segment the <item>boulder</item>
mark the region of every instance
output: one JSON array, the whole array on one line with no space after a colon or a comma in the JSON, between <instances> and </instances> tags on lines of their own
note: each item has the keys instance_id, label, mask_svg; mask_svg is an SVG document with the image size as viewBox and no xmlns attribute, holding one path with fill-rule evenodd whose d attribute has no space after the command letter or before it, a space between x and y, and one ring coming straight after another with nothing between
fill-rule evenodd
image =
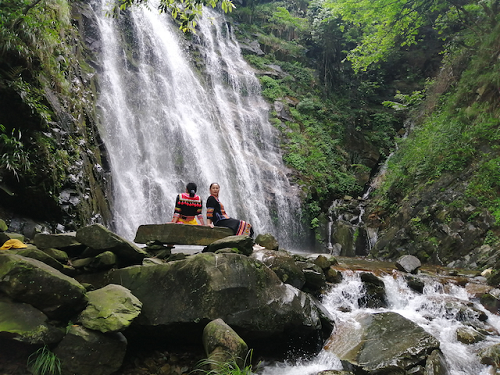
<instances>
[{"instance_id":1,"label":"boulder","mask_svg":"<svg viewBox=\"0 0 500 375\"><path fill-rule=\"evenodd\" d=\"M11 298L18 301L28 303L40 310L50 318L59 319L68 317L82 310L87 301L85 295L86 289L75 280L65 275L53 268L37 260L20 256L19 255L0 253L0 291Z\"/></svg>"},{"instance_id":2,"label":"boulder","mask_svg":"<svg viewBox=\"0 0 500 375\"><path fill-rule=\"evenodd\" d=\"M425 366L425 375L448 375L450 374L448 366L444 357L440 350L433 350L431 354L428 357Z\"/></svg>"},{"instance_id":3,"label":"boulder","mask_svg":"<svg viewBox=\"0 0 500 375\"><path fill-rule=\"evenodd\" d=\"M418 269L421 267L421 263L419 259L416 257L412 255L404 255L397 260L395 265L400 271L408 273L417 273Z\"/></svg>"},{"instance_id":4,"label":"boulder","mask_svg":"<svg viewBox=\"0 0 500 375\"><path fill-rule=\"evenodd\" d=\"M304 286L304 289L312 293L317 294L321 292L326 286L326 277L322 269L318 266L311 262L308 261L304 262L297 262L297 264L301 269L305 277L306 282Z\"/></svg>"},{"instance_id":5,"label":"boulder","mask_svg":"<svg viewBox=\"0 0 500 375\"><path fill-rule=\"evenodd\" d=\"M77 321L81 323L86 328L105 333L121 331L128 327L132 322L141 312L142 304L129 290L120 285L111 284L94 291L88 292L88 305L80 314Z\"/></svg>"},{"instance_id":6,"label":"boulder","mask_svg":"<svg viewBox=\"0 0 500 375\"><path fill-rule=\"evenodd\" d=\"M64 267L61 263L46 253L40 250L32 245L28 245L27 249L12 250L8 250L9 253L18 255L38 260L56 269L57 270L62 271Z\"/></svg>"},{"instance_id":7,"label":"boulder","mask_svg":"<svg viewBox=\"0 0 500 375\"><path fill-rule=\"evenodd\" d=\"M95 250L99 250L99 252L110 251L114 253L118 256L121 266L141 264L143 259L147 256L146 252L138 247L134 244L120 237L100 224L95 224L79 229L76 233L76 239L83 244Z\"/></svg>"},{"instance_id":8,"label":"boulder","mask_svg":"<svg viewBox=\"0 0 500 375\"><path fill-rule=\"evenodd\" d=\"M305 285L306 279L302 270L296 263L294 258L288 253L283 251L265 250L254 250L251 257L264 263L268 267L275 272L282 282L289 284L299 289L300 289Z\"/></svg>"},{"instance_id":9,"label":"boulder","mask_svg":"<svg viewBox=\"0 0 500 375\"><path fill-rule=\"evenodd\" d=\"M218 250L226 248L235 249L241 254L248 256L252 254L254 242L253 239L248 236L238 235L234 235L223 238L213 242L202 251L205 252L215 252Z\"/></svg>"},{"instance_id":10,"label":"boulder","mask_svg":"<svg viewBox=\"0 0 500 375\"><path fill-rule=\"evenodd\" d=\"M324 334L329 335L333 324L330 316L313 298L297 289L281 282L274 272L258 261L239 254L226 254L200 253L179 261L166 263L161 265L136 266L108 271L108 282L122 285L130 290L143 304L142 312L127 332L132 333L133 328L140 337L151 336L160 337L164 340L184 341L190 343L196 343L207 323L218 318L222 319L236 331L247 343L252 339L274 348L288 345L290 340L297 339L305 346L309 341L316 346Z\"/></svg>"},{"instance_id":11,"label":"boulder","mask_svg":"<svg viewBox=\"0 0 500 375\"><path fill-rule=\"evenodd\" d=\"M104 334L103 333L89 330L81 326L74 325L70 326L66 335L53 351L61 361L62 375L108 375L113 373L121 367L126 352L127 342L125 337L120 332Z\"/></svg>"},{"instance_id":12,"label":"boulder","mask_svg":"<svg viewBox=\"0 0 500 375\"><path fill-rule=\"evenodd\" d=\"M3 297L0 301L0 337L10 338L20 342L31 344L40 345L55 343L59 342L63 338L64 334L63 330L48 324L48 317L40 311L26 303L19 303L11 301Z\"/></svg>"},{"instance_id":13,"label":"boulder","mask_svg":"<svg viewBox=\"0 0 500 375\"><path fill-rule=\"evenodd\" d=\"M325 349L330 351L337 355L341 361L348 363L356 369L354 373L362 372L371 373L403 374L412 367L425 362L427 355L434 350L439 349L439 341L418 325L398 314L393 312L373 313L360 312L350 320L337 325L336 329L325 346Z\"/></svg>"},{"instance_id":14,"label":"boulder","mask_svg":"<svg viewBox=\"0 0 500 375\"><path fill-rule=\"evenodd\" d=\"M60 249L58 250L69 248L76 245L81 245L79 241L76 238L76 232L70 232L62 234L53 234L37 233L34 237L33 241L37 248L44 250L51 248Z\"/></svg>"},{"instance_id":15,"label":"boulder","mask_svg":"<svg viewBox=\"0 0 500 375\"><path fill-rule=\"evenodd\" d=\"M206 325L203 331L203 345L207 356L210 361L215 363L215 370L217 367L217 363L223 363L233 360L237 362L240 367L244 367L245 360L248 352L248 346L236 332L221 319L216 319Z\"/></svg>"},{"instance_id":16,"label":"boulder","mask_svg":"<svg viewBox=\"0 0 500 375\"><path fill-rule=\"evenodd\" d=\"M327 282L336 284L341 282L343 278L341 272L337 270L332 266L325 272L325 277Z\"/></svg>"},{"instance_id":17,"label":"boulder","mask_svg":"<svg viewBox=\"0 0 500 375\"><path fill-rule=\"evenodd\" d=\"M424 317L431 319L433 318L433 314L426 314L425 311L439 311L439 315L446 317L446 319L454 319L470 326L477 327L481 330L483 329L484 323L488 318L487 314L483 311L476 307L474 303L469 301L463 300L449 296L439 296L429 296L420 306L416 306L415 311L424 311Z\"/></svg>"},{"instance_id":18,"label":"boulder","mask_svg":"<svg viewBox=\"0 0 500 375\"><path fill-rule=\"evenodd\" d=\"M279 246L278 242L275 237L271 234L266 233L268 234L261 234L257 235L255 242L261 246L262 246L269 250L278 250Z\"/></svg>"},{"instance_id":19,"label":"boulder","mask_svg":"<svg viewBox=\"0 0 500 375\"><path fill-rule=\"evenodd\" d=\"M480 350L478 354L481 363L487 365L492 366L495 368L499 368L500 366L500 344L495 344L490 346L489 346Z\"/></svg>"},{"instance_id":20,"label":"boulder","mask_svg":"<svg viewBox=\"0 0 500 375\"><path fill-rule=\"evenodd\" d=\"M47 249L42 249L43 252L60 262L60 263L65 264L67 263L69 259L68 255L65 251L53 248L45 248Z\"/></svg>"},{"instance_id":21,"label":"boulder","mask_svg":"<svg viewBox=\"0 0 500 375\"><path fill-rule=\"evenodd\" d=\"M338 262L335 257L331 256L332 257L328 258L324 255L318 255L314 261L314 263L318 266L324 271L328 270L332 265L334 265L338 264Z\"/></svg>"},{"instance_id":22,"label":"boulder","mask_svg":"<svg viewBox=\"0 0 500 375\"><path fill-rule=\"evenodd\" d=\"M485 335L479 332L475 329L471 327L464 326L460 326L457 330L456 332L457 340L458 341L464 344L468 345L476 343L485 339Z\"/></svg>"},{"instance_id":23,"label":"boulder","mask_svg":"<svg viewBox=\"0 0 500 375\"><path fill-rule=\"evenodd\" d=\"M94 258L90 265L90 267L96 270L102 270L111 268L115 265L117 264L117 257L113 252L109 251L105 251Z\"/></svg>"},{"instance_id":24,"label":"boulder","mask_svg":"<svg viewBox=\"0 0 500 375\"><path fill-rule=\"evenodd\" d=\"M134 241L136 243L145 244L151 241L157 241L166 244L176 244L193 245L206 246L217 240L233 235L232 229L221 227L216 227L212 228L208 226L193 225L189 225L173 223L167 223L165 224L151 224L139 226Z\"/></svg>"},{"instance_id":25,"label":"boulder","mask_svg":"<svg viewBox=\"0 0 500 375\"><path fill-rule=\"evenodd\" d=\"M359 306L363 307L372 308L376 308L387 307L387 301L385 289L385 285L383 281L373 274L369 272L364 272L360 274L360 278L363 283L365 291L364 296L359 299L358 302Z\"/></svg>"}]
</instances>

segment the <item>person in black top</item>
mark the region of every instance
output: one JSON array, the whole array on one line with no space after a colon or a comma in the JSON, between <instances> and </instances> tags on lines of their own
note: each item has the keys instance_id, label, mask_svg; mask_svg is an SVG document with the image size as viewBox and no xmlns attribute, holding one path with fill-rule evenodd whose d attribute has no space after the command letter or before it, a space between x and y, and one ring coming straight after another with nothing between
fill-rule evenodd
<instances>
[{"instance_id":1,"label":"person in black top","mask_svg":"<svg viewBox=\"0 0 500 375\"><path fill-rule=\"evenodd\" d=\"M250 223L246 222L246 221L230 218L225 211L223 204L218 199L220 188L219 183L212 183L210 186L210 196L208 197L206 205L207 209L207 219L208 225L212 227L217 226L226 227L232 229L235 235L247 235L251 237L253 236L253 229Z\"/></svg>"}]
</instances>

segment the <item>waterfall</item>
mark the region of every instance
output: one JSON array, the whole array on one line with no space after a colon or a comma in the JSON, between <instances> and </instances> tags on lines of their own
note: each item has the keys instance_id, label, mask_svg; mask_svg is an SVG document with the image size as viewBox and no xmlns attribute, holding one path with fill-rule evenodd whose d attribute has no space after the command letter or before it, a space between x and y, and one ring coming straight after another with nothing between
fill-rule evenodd
<instances>
[{"instance_id":1,"label":"waterfall","mask_svg":"<svg viewBox=\"0 0 500 375\"><path fill-rule=\"evenodd\" d=\"M198 184L198 193L206 202L210 183L215 182L221 184L220 199L231 217L249 221L254 227L256 233L272 233L282 246L291 249L296 248L300 239L305 237L301 222L301 212L298 188L289 183L278 145L277 133L268 120L268 104L262 99L260 84L253 71L243 58L238 44L223 15L211 9L205 9L197 31L190 41L173 23L170 16L143 8L135 8L116 19L105 17L107 0L95 0L94 7L100 31L102 70L99 75L100 91L98 111L102 125L101 133L110 159L113 190L112 210L114 215L113 231L128 239L133 239L139 225L165 223L172 219L176 194L183 192L188 181ZM156 9L152 1L149 8Z\"/></svg>"},{"instance_id":2,"label":"waterfall","mask_svg":"<svg viewBox=\"0 0 500 375\"><path fill-rule=\"evenodd\" d=\"M422 294L412 291L408 286L404 278L400 274L383 276L388 303L388 307L379 309L363 309L370 312L394 311L419 325L426 331L439 340L440 346L450 370L450 375L485 375L490 374L488 366L481 364L475 353L483 347L500 342L500 336L492 335L483 341L470 346L458 341L455 333L458 327L466 325L450 316L443 307L450 298L472 303L465 288L450 283L444 286L431 278L421 278L425 284ZM364 289L358 272L346 271L342 282L336 285L323 297L323 305L332 315L336 323L347 322L362 310L357 303L364 294ZM261 375L314 375L321 371L330 370L342 370L342 365L339 359L331 352L321 351L316 358L309 360L300 360L295 363L280 363L265 368ZM477 309L484 311L487 315L489 324L499 333L500 327L500 318L486 311L481 305L475 305Z\"/></svg>"}]
</instances>

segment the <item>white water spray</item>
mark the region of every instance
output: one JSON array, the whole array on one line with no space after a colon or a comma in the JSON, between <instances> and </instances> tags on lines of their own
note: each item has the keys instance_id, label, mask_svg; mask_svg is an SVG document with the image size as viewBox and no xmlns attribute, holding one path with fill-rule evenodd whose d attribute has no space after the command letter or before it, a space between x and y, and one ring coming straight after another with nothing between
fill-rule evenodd
<instances>
[{"instance_id":1,"label":"white water spray","mask_svg":"<svg viewBox=\"0 0 500 375\"><path fill-rule=\"evenodd\" d=\"M94 5L98 19L102 45L102 72L99 77L100 84L99 113L103 127L101 131L110 159L113 187L114 230L125 238L133 239L139 225L169 222L172 217L176 194L184 191L186 184L191 181L198 184L198 193L206 201L210 183L217 182L221 185L220 198L230 216L249 221L257 233L273 233L283 247L296 248L298 239L305 237L300 222L300 204L297 189L289 184L280 153L276 131L268 121L268 107L260 94L260 85L251 68L242 58L240 48L222 15L210 9L205 10L192 46L197 46L202 72L195 70L187 52L186 38L172 22L169 16L139 7L117 19L104 16L106 0L95 0L101 2Z\"/></svg>"},{"instance_id":2,"label":"white water spray","mask_svg":"<svg viewBox=\"0 0 500 375\"><path fill-rule=\"evenodd\" d=\"M430 278L424 280L425 284L424 291L420 294L410 289L404 279L400 276L386 275L383 279L385 286L388 303L388 308L378 309L361 309L358 304L364 293L364 289L358 273L350 271L345 271L343 281L332 289L323 299L323 305L333 316L336 324L352 321L352 317L364 310L370 312L393 311L416 323L433 336L440 342L440 348L443 353L450 370L450 375L487 375L492 373L489 367L481 364L476 354L480 349L500 342L500 337L496 335L489 335L486 340L470 345L463 344L457 340L456 332L459 327L465 327L463 323L451 316L449 308L444 308L450 300L457 300L466 303L470 303L469 297L466 290L462 287L449 284L445 287ZM340 360L330 352L322 351L317 357L312 360L295 363L282 363L264 368L263 375L282 375L287 374L316 375L319 371L334 370L343 370ZM485 312L488 317L487 324L496 331L500 332L500 318L488 312L478 305L475 307Z\"/></svg>"}]
</instances>

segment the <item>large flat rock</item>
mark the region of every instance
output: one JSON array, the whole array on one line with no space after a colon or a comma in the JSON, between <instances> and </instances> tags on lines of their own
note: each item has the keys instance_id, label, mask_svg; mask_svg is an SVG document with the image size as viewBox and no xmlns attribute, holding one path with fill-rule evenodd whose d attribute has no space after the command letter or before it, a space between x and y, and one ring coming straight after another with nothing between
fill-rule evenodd
<instances>
[{"instance_id":1,"label":"large flat rock","mask_svg":"<svg viewBox=\"0 0 500 375\"><path fill-rule=\"evenodd\" d=\"M193 245L206 246L217 240L233 235L233 231L227 228L219 227L211 228L207 226L192 225L172 223L168 223L164 224L154 224L142 225L138 228L134 242L142 244L155 240L165 244L174 244Z\"/></svg>"}]
</instances>

